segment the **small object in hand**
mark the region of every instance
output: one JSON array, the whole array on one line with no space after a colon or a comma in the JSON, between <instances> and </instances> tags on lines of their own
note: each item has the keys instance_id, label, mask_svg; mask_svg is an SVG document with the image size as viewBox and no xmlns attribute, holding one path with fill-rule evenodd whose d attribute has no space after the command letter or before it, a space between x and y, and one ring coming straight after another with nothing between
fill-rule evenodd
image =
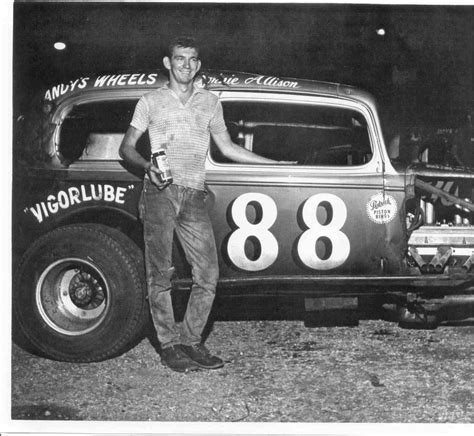
<instances>
[{"instance_id":1,"label":"small object in hand","mask_svg":"<svg viewBox=\"0 0 474 436\"><path fill-rule=\"evenodd\" d=\"M160 174L156 174L159 180L162 184L170 184L173 180L171 171L165 149L162 148L152 154L152 162L155 167L159 169Z\"/></svg>"}]
</instances>

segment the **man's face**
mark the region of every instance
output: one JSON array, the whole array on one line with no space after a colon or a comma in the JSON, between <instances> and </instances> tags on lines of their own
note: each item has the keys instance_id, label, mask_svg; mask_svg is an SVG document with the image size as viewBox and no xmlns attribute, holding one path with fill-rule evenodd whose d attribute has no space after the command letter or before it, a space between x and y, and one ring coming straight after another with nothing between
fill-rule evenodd
<instances>
[{"instance_id":1,"label":"man's face","mask_svg":"<svg viewBox=\"0 0 474 436\"><path fill-rule=\"evenodd\" d=\"M201 63L198 57L198 53L196 49L192 48L174 47L171 58L165 57L163 61L165 66L170 72L170 79L175 81L178 83L187 84L192 82L195 76L200 69Z\"/></svg>"}]
</instances>

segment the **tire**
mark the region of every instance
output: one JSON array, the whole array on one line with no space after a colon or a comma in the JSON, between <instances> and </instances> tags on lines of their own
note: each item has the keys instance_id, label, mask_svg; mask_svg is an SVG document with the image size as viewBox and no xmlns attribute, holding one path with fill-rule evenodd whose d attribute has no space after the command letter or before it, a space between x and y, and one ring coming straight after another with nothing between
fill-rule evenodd
<instances>
[{"instance_id":1,"label":"tire","mask_svg":"<svg viewBox=\"0 0 474 436\"><path fill-rule=\"evenodd\" d=\"M19 336L27 339L27 349L50 359L73 362L89 362L100 361L122 354L139 340L149 319L144 272L143 255L135 243L119 231L100 224L77 224L58 228L40 237L24 254L16 273L13 300L14 324L20 329Z\"/></svg>"}]
</instances>

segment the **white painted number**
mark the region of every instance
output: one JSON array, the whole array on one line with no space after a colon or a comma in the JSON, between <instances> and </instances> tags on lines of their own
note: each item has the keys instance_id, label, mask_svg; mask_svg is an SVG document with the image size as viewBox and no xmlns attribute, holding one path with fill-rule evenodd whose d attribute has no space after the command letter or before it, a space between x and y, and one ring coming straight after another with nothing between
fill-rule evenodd
<instances>
[{"instance_id":1,"label":"white painted number","mask_svg":"<svg viewBox=\"0 0 474 436\"><path fill-rule=\"evenodd\" d=\"M235 266L247 271L260 271L272 265L278 257L279 248L276 238L269 230L277 218L277 208L274 200L267 195L259 193L246 193L237 198L231 208L231 216L237 228L229 237L227 249L229 257ZM302 217L307 229L301 236L297 244L297 252L300 259L306 266L316 270L326 270L333 269L343 264L348 258L350 251L350 243L348 238L341 230L346 221L347 215L347 208L341 198L329 193L321 193L308 198L302 209ZM248 222L247 213L247 207L252 204L257 205L260 209L261 218L255 223ZM249 239L258 242L258 258L250 259L246 252L246 244Z\"/></svg>"},{"instance_id":2,"label":"white painted number","mask_svg":"<svg viewBox=\"0 0 474 436\"><path fill-rule=\"evenodd\" d=\"M275 223L277 216L277 208L273 199L265 194L257 193L247 193L238 197L232 206L231 211L232 218L234 222L238 227L231 235L228 242L228 255L232 262L238 267L244 270L251 271L260 271L270 266L276 259L278 255L278 243L275 237L268 229ZM248 257L245 251L245 245L247 240L252 237L256 238L260 246L260 254L258 258L253 260ZM261 208L261 217L260 221L254 224L249 222L247 218L247 207L252 203L257 203Z\"/></svg>"},{"instance_id":3,"label":"white painted number","mask_svg":"<svg viewBox=\"0 0 474 436\"><path fill-rule=\"evenodd\" d=\"M302 213L304 222L308 228L302 235L298 243L298 254L302 262L308 267L319 270L327 270L335 268L343 264L348 258L350 251L350 242L346 235L340 231L346 220L347 216L347 209L343 201L338 197L332 194L316 194L308 199L304 205ZM318 208L322 208L326 215L327 223L320 223L317 216ZM321 247L324 255L320 256L317 249L318 241Z\"/></svg>"}]
</instances>

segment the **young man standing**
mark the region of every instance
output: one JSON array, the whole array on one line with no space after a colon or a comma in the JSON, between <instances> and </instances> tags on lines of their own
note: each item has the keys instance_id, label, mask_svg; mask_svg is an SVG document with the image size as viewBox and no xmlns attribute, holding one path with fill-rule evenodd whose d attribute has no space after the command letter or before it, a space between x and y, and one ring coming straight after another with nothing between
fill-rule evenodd
<instances>
[{"instance_id":1,"label":"young man standing","mask_svg":"<svg viewBox=\"0 0 474 436\"><path fill-rule=\"evenodd\" d=\"M275 161L259 156L233 143L224 123L222 106L217 97L208 91L194 86L194 79L201 66L198 49L193 38L181 37L170 43L168 56L164 56L163 63L169 73L169 83L161 88L145 94L137 104L133 118L120 147L120 154L125 161L146 170L140 212L144 225L145 257L148 291L151 314L162 349L161 358L163 363L175 371L185 372L203 368L211 369L223 366L223 360L211 354L201 342L201 336L213 304L218 277L218 261L213 231L206 206L205 175L205 160L208 153L210 134L224 156L234 161L242 163L275 163ZM174 319L171 295L171 280L174 270L172 263L173 234L176 233L192 269L192 288L182 327L178 329ZM163 148L166 152L174 183L168 185L160 183L160 170L140 155L136 149L137 141L147 129L149 133L152 153Z\"/></svg>"}]
</instances>

